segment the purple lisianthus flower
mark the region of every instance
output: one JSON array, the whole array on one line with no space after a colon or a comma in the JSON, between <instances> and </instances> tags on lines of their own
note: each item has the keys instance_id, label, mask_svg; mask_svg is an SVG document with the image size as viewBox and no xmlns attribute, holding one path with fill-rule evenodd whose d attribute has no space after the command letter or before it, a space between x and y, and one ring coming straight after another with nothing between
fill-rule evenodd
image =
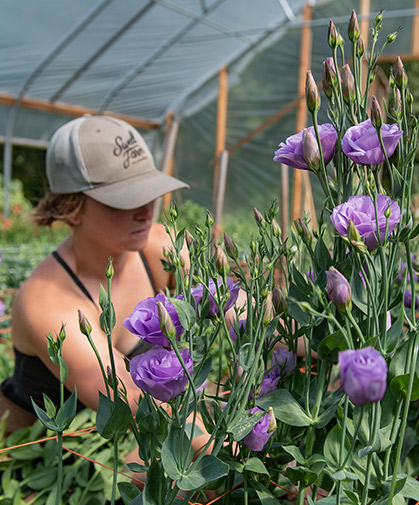
<instances>
[{"instance_id":1,"label":"purple lisianthus flower","mask_svg":"<svg viewBox=\"0 0 419 505\"><path fill-rule=\"evenodd\" d=\"M276 371L271 371L263 377L262 381L260 385L260 391L257 397L260 398L268 393L277 389L279 381L281 377L274 372ZM253 399L254 391L252 389L249 396L249 400Z\"/></svg>"},{"instance_id":2,"label":"purple lisianthus flower","mask_svg":"<svg viewBox=\"0 0 419 505\"><path fill-rule=\"evenodd\" d=\"M406 290L404 294L404 303L405 307L410 308L412 307L412 293L410 290ZM416 310L419 309L419 299L417 295L415 295L415 308Z\"/></svg>"},{"instance_id":3,"label":"purple lisianthus flower","mask_svg":"<svg viewBox=\"0 0 419 505\"><path fill-rule=\"evenodd\" d=\"M356 125L348 128L342 140L342 150L351 160L360 165L376 165L382 163L385 157L379 141L377 131L372 124L370 118ZM391 125L383 123L381 129L382 140L388 157L392 155L395 150L403 131L398 129L398 124Z\"/></svg>"},{"instance_id":4,"label":"purple lisianthus flower","mask_svg":"<svg viewBox=\"0 0 419 505\"><path fill-rule=\"evenodd\" d=\"M340 235L346 237L350 220L352 221L368 249L374 249L378 247L377 232L377 223L374 203L369 195L352 196L344 203L335 207L330 217L335 228ZM397 202L392 200L387 196L383 194L377 194L377 207L378 227L381 243L387 238L386 233L386 227L387 219L385 214L388 208L391 214L388 220L388 236L397 226L401 219L400 208Z\"/></svg>"},{"instance_id":5,"label":"purple lisianthus flower","mask_svg":"<svg viewBox=\"0 0 419 505\"><path fill-rule=\"evenodd\" d=\"M310 269L312 270L310 270L305 273L306 277L314 283L315 283L315 275L314 270Z\"/></svg>"},{"instance_id":6,"label":"purple lisianthus flower","mask_svg":"<svg viewBox=\"0 0 419 505\"><path fill-rule=\"evenodd\" d=\"M229 330L229 334L232 341L235 343L237 339L237 334L234 326L231 326ZM239 320L238 323L239 332L245 332L246 324L246 319L241 319L243 320Z\"/></svg>"},{"instance_id":7,"label":"purple lisianthus flower","mask_svg":"<svg viewBox=\"0 0 419 505\"><path fill-rule=\"evenodd\" d=\"M235 281L231 278L227 278L227 289L229 293L229 297L225 303L223 310L225 312L229 310L236 302L240 289L240 283ZM213 317L219 314L219 309L214 299L218 299L217 294L217 288L213 279L209 279L208 287L209 289L209 304L208 317ZM204 295L204 287L202 283L199 283L196 287L191 289L191 294L195 300L198 313L198 307L201 303ZM220 276L217 281L217 286L222 289L223 280ZM183 295L178 295L177 298L183 299Z\"/></svg>"},{"instance_id":8,"label":"purple lisianthus flower","mask_svg":"<svg viewBox=\"0 0 419 505\"><path fill-rule=\"evenodd\" d=\"M278 151L275 151L274 161L281 162L288 166L295 168L308 170L310 169L303 157L303 137L304 129L302 131L287 138L286 143L280 142ZM326 123L318 126L319 131L320 141L322 147L324 162L326 166L329 163L334 154L337 136L337 132L331 123ZM309 127L307 130L313 135L315 136L314 127Z\"/></svg>"},{"instance_id":9,"label":"purple lisianthus flower","mask_svg":"<svg viewBox=\"0 0 419 505\"><path fill-rule=\"evenodd\" d=\"M272 365L276 364L276 366L273 370L275 374L281 377L291 372L295 369L297 361L296 355L294 352L283 349L277 349L273 351L272 360Z\"/></svg>"},{"instance_id":10,"label":"purple lisianthus flower","mask_svg":"<svg viewBox=\"0 0 419 505\"><path fill-rule=\"evenodd\" d=\"M154 347L146 352L134 357L130 360L130 373L135 384L141 389L157 399L166 402L174 398L183 392L188 381L187 375L174 351L165 349L161 347ZM180 354L189 373L193 374L193 362L188 349L180 350Z\"/></svg>"},{"instance_id":11,"label":"purple lisianthus flower","mask_svg":"<svg viewBox=\"0 0 419 505\"><path fill-rule=\"evenodd\" d=\"M160 328L157 301L163 304L172 320L176 330L177 338L183 332L183 328L180 323L178 315L175 308L168 298L164 294L159 294L154 297L147 298L138 303L129 317L124 320L123 326L136 336L151 344L163 346L169 346L169 341L164 335Z\"/></svg>"},{"instance_id":12,"label":"purple lisianthus flower","mask_svg":"<svg viewBox=\"0 0 419 505\"><path fill-rule=\"evenodd\" d=\"M269 427L271 423L271 417L269 413L268 413L255 425L250 433L244 437L243 441L249 450L256 451L261 451L264 447L269 438L273 435L274 431L269 432ZM257 407L252 408L248 411L253 414L259 412L264 412Z\"/></svg>"},{"instance_id":13,"label":"purple lisianthus flower","mask_svg":"<svg viewBox=\"0 0 419 505\"><path fill-rule=\"evenodd\" d=\"M341 388L348 396L354 405L359 406L380 401L383 397L386 389L387 373L387 366L382 354L372 347L367 347L362 349L352 350L346 350L338 353L338 358L340 370L341 384Z\"/></svg>"},{"instance_id":14,"label":"purple lisianthus flower","mask_svg":"<svg viewBox=\"0 0 419 505\"><path fill-rule=\"evenodd\" d=\"M329 299L340 309L344 309L350 306L352 294L351 287L347 279L343 275L343 274L333 267L329 267L331 268L326 272L327 280L327 291Z\"/></svg>"},{"instance_id":15,"label":"purple lisianthus flower","mask_svg":"<svg viewBox=\"0 0 419 505\"><path fill-rule=\"evenodd\" d=\"M1 299L0 301L0 316L4 314L5 310L5 304Z\"/></svg>"}]
</instances>

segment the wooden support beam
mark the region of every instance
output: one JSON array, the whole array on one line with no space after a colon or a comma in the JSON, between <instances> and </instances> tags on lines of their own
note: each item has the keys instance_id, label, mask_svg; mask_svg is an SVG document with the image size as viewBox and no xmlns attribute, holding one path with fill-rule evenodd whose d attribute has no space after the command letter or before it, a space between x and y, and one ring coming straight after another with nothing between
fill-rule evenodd
<instances>
[{"instance_id":1,"label":"wooden support beam","mask_svg":"<svg viewBox=\"0 0 419 505\"><path fill-rule=\"evenodd\" d=\"M67 104L59 102L54 103L44 100L33 99L25 96L21 101L20 108L38 110L44 112L56 113L66 115L77 117L87 114L96 115L97 110L81 106ZM114 112L106 111L102 114L124 120L135 127L147 129L158 129L161 125L159 121L149 120L136 117L113 113ZM0 105L13 106L17 100L16 96L10 94L0 93Z\"/></svg>"},{"instance_id":2,"label":"wooden support beam","mask_svg":"<svg viewBox=\"0 0 419 505\"><path fill-rule=\"evenodd\" d=\"M216 138L215 161L213 185L213 202L215 207L221 159L221 154L225 149L227 114L228 92L228 76L227 67L225 66L219 70L219 92L217 110L217 123Z\"/></svg>"},{"instance_id":3,"label":"wooden support beam","mask_svg":"<svg viewBox=\"0 0 419 505\"><path fill-rule=\"evenodd\" d=\"M178 121L174 119L174 114L171 112L169 112L166 117L166 134L165 141L163 149L163 154L161 164L161 171L166 174L171 176L173 175L174 161L174 153L179 125ZM163 206L166 210L170 205L172 193L168 193L163 196Z\"/></svg>"},{"instance_id":4,"label":"wooden support beam","mask_svg":"<svg viewBox=\"0 0 419 505\"><path fill-rule=\"evenodd\" d=\"M370 0L360 0L360 33L362 37L366 52L368 47L369 33L369 19L368 17L370 13Z\"/></svg>"},{"instance_id":5,"label":"wooden support beam","mask_svg":"<svg viewBox=\"0 0 419 505\"><path fill-rule=\"evenodd\" d=\"M311 55L312 33L310 23L312 15L312 10L310 4L305 4L303 11L303 20L306 24L302 26L301 33L300 60L299 71L298 96L305 95L305 87L306 75L311 63ZM300 170L294 170L294 178L292 204L292 210L291 219L293 220L301 216L302 206L303 185L305 190L305 203L308 203L310 208L315 207L311 205L312 194L311 196L311 186L308 174L304 171ZM297 109L296 132L301 131L307 125L307 110L305 100L299 100ZM313 226L315 226L316 218L314 213L311 216Z\"/></svg>"},{"instance_id":6,"label":"wooden support beam","mask_svg":"<svg viewBox=\"0 0 419 505\"><path fill-rule=\"evenodd\" d=\"M221 234L222 228L222 217L226 185L228 165L228 160L229 154L227 150L223 150L220 156L219 175L217 188L216 192L215 207L215 211L213 231L214 238L218 240Z\"/></svg>"}]
</instances>

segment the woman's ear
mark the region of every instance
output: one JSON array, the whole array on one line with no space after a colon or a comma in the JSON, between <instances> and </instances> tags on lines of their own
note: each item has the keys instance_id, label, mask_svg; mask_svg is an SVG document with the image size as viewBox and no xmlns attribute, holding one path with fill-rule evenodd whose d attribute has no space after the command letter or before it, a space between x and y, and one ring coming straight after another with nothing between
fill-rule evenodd
<instances>
[{"instance_id":1,"label":"woman's ear","mask_svg":"<svg viewBox=\"0 0 419 505\"><path fill-rule=\"evenodd\" d=\"M82 214L81 209L78 209L77 211L67 217L68 223L72 226L77 226L81 224L82 220Z\"/></svg>"}]
</instances>

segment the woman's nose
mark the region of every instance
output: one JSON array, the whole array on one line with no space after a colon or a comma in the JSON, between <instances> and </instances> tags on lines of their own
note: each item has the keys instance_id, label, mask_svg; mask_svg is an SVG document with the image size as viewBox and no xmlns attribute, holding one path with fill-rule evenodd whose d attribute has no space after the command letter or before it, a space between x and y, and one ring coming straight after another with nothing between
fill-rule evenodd
<instances>
[{"instance_id":1,"label":"woman's nose","mask_svg":"<svg viewBox=\"0 0 419 505\"><path fill-rule=\"evenodd\" d=\"M151 202L147 204L134 210L134 219L151 219L153 215L154 206L154 202Z\"/></svg>"}]
</instances>

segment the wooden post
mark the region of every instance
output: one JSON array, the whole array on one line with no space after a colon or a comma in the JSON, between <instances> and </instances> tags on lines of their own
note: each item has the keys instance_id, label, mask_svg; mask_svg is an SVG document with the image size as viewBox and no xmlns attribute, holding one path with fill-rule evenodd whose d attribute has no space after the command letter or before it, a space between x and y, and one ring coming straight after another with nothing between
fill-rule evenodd
<instances>
[{"instance_id":1,"label":"wooden post","mask_svg":"<svg viewBox=\"0 0 419 505\"><path fill-rule=\"evenodd\" d=\"M169 175L173 175L173 156L178 130L178 121L175 120L172 112L169 112L166 117L166 134L163 148L163 152L160 167L160 171ZM163 203L164 210L170 206L171 193L168 193L157 199L155 203L153 217L154 222L157 219Z\"/></svg>"},{"instance_id":2,"label":"wooden post","mask_svg":"<svg viewBox=\"0 0 419 505\"><path fill-rule=\"evenodd\" d=\"M370 0L360 0L360 31L363 41L365 49L365 53L362 62L362 81L361 85L363 90L365 91L367 84L366 79L368 68L367 56L368 52L369 28L369 21L368 16L370 13Z\"/></svg>"},{"instance_id":3,"label":"wooden post","mask_svg":"<svg viewBox=\"0 0 419 505\"><path fill-rule=\"evenodd\" d=\"M311 5L305 4L303 11L303 19L306 24L302 27L301 34L300 59L299 71L298 96L305 94L305 85L306 75L311 63L311 53L312 33L310 24L312 13ZM312 221L312 226L316 227L316 217L313 211L314 207L312 200L311 186L308 172L301 170L294 170L293 198L292 203L292 221L301 215L303 185L305 190L305 199L304 206L306 209L308 205ZM297 107L297 113L296 128L297 132L301 131L306 125L307 121L307 112L305 100L300 100Z\"/></svg>"},{"instance_id":4,"label":"wooden post","mask_svg":"<svg viewBox=\"0 0 419 505\"><path fill-rule=\"evenodd\" d=\"M225 66L220 69L219 76L219 90L217 114L216 148L215 153L215 161L213 187L213 202L215 208L217 190L219 182L219 177L221 153L225 150L226 129L227 117L228 78L227 67Z\"/></svg>"},{"instance_id":5,"label":"wooden post","mask_svg":"<svg viewBox=\"0 0 419 505\"><path fill-rule=\"evenodd\" d=\"M228 160L229 154L227 150L223 150L220 156L219 173L218 184L216 189L215 210L214 222L213 231L213 235L217 241L221 233L222 227L222 215L227 176L228 164Z\"/></svg>"}]
</instances>

